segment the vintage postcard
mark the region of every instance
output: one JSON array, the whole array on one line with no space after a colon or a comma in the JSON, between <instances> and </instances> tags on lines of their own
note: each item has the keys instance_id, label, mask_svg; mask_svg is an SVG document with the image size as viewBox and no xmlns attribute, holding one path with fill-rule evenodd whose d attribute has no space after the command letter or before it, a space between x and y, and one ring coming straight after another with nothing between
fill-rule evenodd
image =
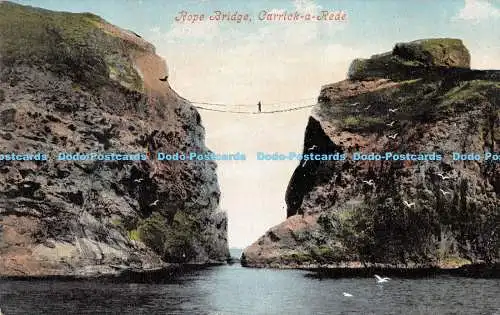
<instances>
[{"instance_id":1,"label":"vintage postcard","mask_svg":"<svg viewBox=\"0 0 500 315\"><path fill-rule=\"evenodd\" d=\"M284 0L260 1L197 0L0 0L0 314L232 314L500 314L500 0Z\"/></svg>"}]
</instances>

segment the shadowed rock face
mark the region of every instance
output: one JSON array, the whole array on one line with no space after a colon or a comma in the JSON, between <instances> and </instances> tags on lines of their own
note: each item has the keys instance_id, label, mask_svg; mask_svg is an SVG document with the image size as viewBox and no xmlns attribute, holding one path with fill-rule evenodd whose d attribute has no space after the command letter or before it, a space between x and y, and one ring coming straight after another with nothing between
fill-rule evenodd
<instances>
[{"instance_id":1,"label":"shadowed rock face","mask_svg":"<svg viewBox=\"0 0 500 315\"><path fill-rule=\"evenodd\" d=\"M49 161L0 161L0 275L80 275L115 274L125 270L143 270L162 267L167 263L203 263L224 262L229 256L226 233L227 215L219 209L220 192L217 180L215 163L207 161L161 161L148 159L140 161L57 161L57 152L149 153L152 157L158 152L209 152L204 143L204 131L199 114L188 101L177 95L166 82L159 81L168 73L165 61L155 54L154 47L135 34L112 25L94 15L55 12L4 2L0 2L0 145L3 153L50 153Z\"/></svg>"},{"instance_id":2,"label":"shadowed rock face","mask_svg":"<svg viewBox=\"0 0 500 315\"><path fill-rule=\"evenodd\" d=\"M293 174L287 189L286 193L287 213L287 217L297 214L303 214L301 206L304 197L313 187L316 176L310 176L310 174L317 174L321 162L316 160L311 160L300 164L296 169ZM341 148L335 145L324 132L319 122L312 117L310 117L307 125L304 143L304 149L303 154L305 155L310 153L319 154L338 151L341 152Z\"/></svg>"},{"instance_id":3,"label":"shadowed rock face","mask_svg":"<svg viewBox=\"0 0 500 315\"><path fill-rule=\"evenodd\" d=\"M372 56L365 71L351 71L350 79L322 87L318 104L314 109L306 131L305 148L315 144L319 147L330 141L337 150L350 154L357 151L368 153L436 153L446 157L441 161L353 161L349 158L344 161L320 161L307 171L299 164L287 189L288 217L286 221L272 228L243 252L242 265L257 267L361 267L365 266L402 267L453 267L471 263L498 263L500 259L500 167L498 162L473 161L465 162L450 161L451 152L500 152L500 70L481 71L469 69L469 57L460 41L439 39L444 46L434 54L429 54L425 45L436 41L428 40L397 44L393 52ZM382 65L392 58L397 62L402 56L411 68L389 65L386 69ZM306 139L312 134L320 135L311 142ZM403 201L415 202L415 206L407 207ZM350 69L355 69L358 61L354 61ZM362 181L373 181L373 187ZM440 173L450 178L443 180Z\"/></svg>"}]
</instances>

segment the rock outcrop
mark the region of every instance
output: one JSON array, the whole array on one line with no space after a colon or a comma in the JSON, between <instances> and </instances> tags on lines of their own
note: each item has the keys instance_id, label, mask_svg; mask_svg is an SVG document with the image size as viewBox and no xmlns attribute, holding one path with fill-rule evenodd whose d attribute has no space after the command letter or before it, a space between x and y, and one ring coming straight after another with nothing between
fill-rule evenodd
<instances>
[{"instance_id":1,"label":"rock outcrop","mask_svg":"<svg viewBox=\"0 0 500 315\"><path fill-rule=\"evenodd\" d=\"M155 54L155 48L135 33L121 29L90 13L78 14L45 10L2 1L0 5L0 151L0 276L49 276L53 275L90 276L161 268L173 263L203 264L224 262L229 258L226 214L219 209L220 192L216 175L216 163L209 161L160 161L153 158L157 152L209 152L204 143L204 131L199 114L188 101L177 95L166 82L158 80L168 75L165 61ZM58 154L63 152L76 154L86 152L128 153L142 156L140 161L58 161ZM5 157L12 154L39 154L38 160L13 160ZM47 154L46 162L40 157Z\"/></svg>"},{"instance_id":2,"label":"rock outcrop","mask_svg":"<svg viewBox=\"0 0 500 315\"><path fill-rule=\"evenodd\" d=\"M448 68L463 69L470 69L470 55L467 49L459 39L441 38L443 39L419 40L407 43L400 43L396 44L391 52L375 55L368 59L356 59L352 62L348 72L348 78L352 80L362 80L373 79L382 77L390 79L394 79L403 80L417 77L428 76L440 68L446 72Z\"/></svg>"},{"instance_id":3,"label":"rock outcrop","mask_svg":"<svg viewBox=\"0 0 500 315\"><path fill-rule=\"evenodd\" d=\"M469 69L470 55L459 39L428 39L396 45L392 51L364 60L354 60L346 80L323 87L306 129L303 154L345 154L346 160L312 161L299 164L292 177L286 195L288 207L286 221L274 227L244 251L241 262L244 266L289 268L316 267L450 268L470 264L496 264L500 259L500 160L485 161L483 152L500 152L500 70L481 71ZM355 152L383 154L387 152L442 155L442 161L378 160L352 161ZM480 153L481 161L452 161L451 152Z\"/></svg>"}]
</instances>

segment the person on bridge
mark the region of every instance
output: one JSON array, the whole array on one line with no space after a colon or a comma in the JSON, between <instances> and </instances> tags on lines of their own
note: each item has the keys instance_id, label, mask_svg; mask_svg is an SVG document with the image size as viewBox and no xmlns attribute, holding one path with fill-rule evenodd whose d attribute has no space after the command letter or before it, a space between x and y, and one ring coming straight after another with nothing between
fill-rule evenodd
<instances>
[{"instance_id":1,"label":"person on bridge","mask_svg":"<svg viewBox=\"0 0 500 315\"><path fill-rule=\"evenodd\" d=\"M261 103L259 100L258 105L258 112L261 113Z\"/></svg>"}]
</instances>

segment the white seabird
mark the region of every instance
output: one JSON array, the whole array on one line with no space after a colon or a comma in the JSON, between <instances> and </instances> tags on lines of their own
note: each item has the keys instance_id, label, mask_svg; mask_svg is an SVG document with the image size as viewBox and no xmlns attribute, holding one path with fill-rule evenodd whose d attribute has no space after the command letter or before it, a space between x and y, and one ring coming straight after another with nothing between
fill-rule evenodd
<instances>
[{"instance_id":1,"label":"white seabird","mask_svg":"<svg viewBox=\"0 0 500 315\"><path fill-rule=\"evenodd\" d=\"M395 134L390 136L387 136L392 139L395 139L398 135L398 133Z\"/></svg>"},{"instance_id":2,"label":"white seabird","mask_svg":"<svg viewBox=\"0 0 500 315\"><path fill-rule=\"evenodd\" d=\"M407 203L409 202L405 200L404 199L403 204L409 208L410 208L415 205L415 202L409 203Z\"/></svg>"},{"instance_id":3,"label":"white seabird","mask_svg":"<svg viewBox=\"0 0 500 315\"><path fill-rule=\"evenodd\" d=\"M351 297L354 295L344 292L343 291L343 295L346 297Z\"/></svg>"},{"instance_id":4,"label":"white seabird","mask_svg":"<svg viewBox=\"0 0 500 315\"><path fill-rule=\"evenodd\" d=\"M394 113L400 109L396 108L393 108L395 109L390 108L389 110L388 108L388 111Z\"/></svg>"},{"instance_id":5,"label":"white seabird","mask_svg":"<svg viewBox=\"0 0 500 315\"><path fill-rule=\"evenodd\" d=\"M391 278L385 277L383 278L378 275L374 275L376 279L377 283L384 283L389 281L390 279Z\"/></svg>"},{"instance_id":6,"label":"white seabird","mask_svg":"<svg viewBox=\"0 0 500 315\"><path fill-rule=\"evenodd\" d=\"M158 199L156 200L152 203L148 206L156 206L158 204L159 200Z\"/></svg>"},{"instance_id":7,"label":"white seabird","mask_svg":"<svg viewBox=\"0 0 500 315\"><path fill-rule=\"evenodd\" d=\"M441 173L437 173L438 176L442 178L441 179L445 180L451 178L448 176L446 176Z\"/></svg>"},{"instance_id":8,"label":"white seabird","mask_svg":"<svg viewBox=\"0 0 500 315\"><path fill-rule=\"evenodd\" d=\"M362 182L367 184L371 186L374 186L375 185L373 180L371 178L369 181L363 180Z\"/></svg>"},{"instance_id":9,"label":"white seabird","mask_svg":"<svg viewBox=\"0 0 500 315\"><path fill-rule=\"evenodd\" d=\"M451 192L445 191L442 189L439 190L443 193L442 194L446 196L447 194L451 194Z\"/></svg>"},{"instance_id":10,"label":"white seabird","mask_svg":"<svg viewBox=\"0 0 500 315\"><path fill-rule=\"evenodd\" d=\"M393 126L396 121L395 121L390 122L392 123L386 124L388 126L393 127Z\"/></svg>"}]
</instances>

